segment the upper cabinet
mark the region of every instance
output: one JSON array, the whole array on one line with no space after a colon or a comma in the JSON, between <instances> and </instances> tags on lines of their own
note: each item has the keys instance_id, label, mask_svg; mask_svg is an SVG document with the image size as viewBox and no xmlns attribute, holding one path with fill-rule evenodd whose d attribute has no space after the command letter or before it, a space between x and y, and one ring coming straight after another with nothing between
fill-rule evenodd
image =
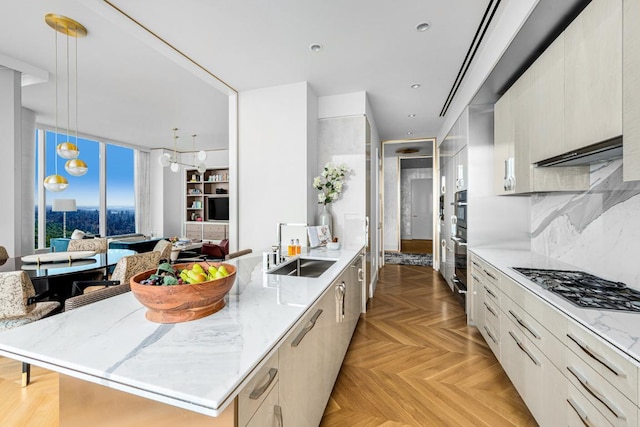
<instances>
[{"instance_id":1,"label":"upper cabinet","mask_svg":"<svg viewBox=\"0 0 640 427\"><path fill-rule=\"evenodd\" d=\"M583 11L514 84L495 105L495 185L497 194L511 194L552 191L581 191L589 188L589 166L555 167L536 167L532 164L596 143L618 137L623 134L622 99L622 0L593 0ZM634 54L638 55L637 64L640 69L640 54L636 48ZM640 147L640 126L638 126L638 143ZM640 164L640 149L637 149L637 157ZM635 111L640 119L640 106ZM640 95L640 79L636 84ZM628 8L640 8L634 4ZM625 135L625 149L628 143Z\"/></svg>"},{"instance_id":2,"label":"upper cabinet","mask_svg":"<svg viewBox=\"0 0 640 427\"><path fill-rule=\"evenodd\" d=\"M623 23L623 116L623 133L624 137L623 148L624 157L623 166L624 181L640 180L640 24L640 3L636 0L624 0Z\"/></svg>"},{"instance_id":3,"label":"upper cabinet","mask_svg":"<svg viewBox=\"0 0 640 427\"><path fill-rule=\"evenodd\" d=\"M559 154L622 135L622 0L594 0L585 9L570 25L564 32L565 48L565 76L564 80L565 90L565 146L556 154Z\"/></svg>"}]
</instances>

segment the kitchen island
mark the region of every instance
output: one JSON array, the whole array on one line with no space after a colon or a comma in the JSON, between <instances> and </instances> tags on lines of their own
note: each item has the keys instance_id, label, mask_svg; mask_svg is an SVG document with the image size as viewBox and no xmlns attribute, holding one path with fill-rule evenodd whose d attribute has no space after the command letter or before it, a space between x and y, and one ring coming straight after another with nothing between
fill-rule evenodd
<instances>
[{"instance_id":1,"label":"kitchen island","mask_svg":"<svg viewBox=\"0 0 640 427\"><path fill-rule=\"evenodd\" d=\"M141 404L153 403L161 411L149 410L157 415L166 409L179 408L185 411L177 418L183 421L192 416L202 417L209 422L226 420L224 425L232 425L237 412L236 397L267 361L277 353L278 348L314 304L360 255L360 250L331 251L321 248L302 253L301 257L336 261L319 278L292 277L267 274L262 270L262 256L250 256L228 261L237 267L236 282L226 298L227 305L221 311L199 320L174 324L157 324L145 319L145 309L130 292L0 334L0 355L37 365L60 373L60 416L73 425L71 419L87 416L81 411L99 413L103 416L122 417L127 410L136 422L149 421L138 417L146 411ZM113 394L107 399L86 400L93 394L114 391L116 398L134 402L129 409L121 406L109 407ZM108 409L101 412L101 405Z\"/></svg>"}]
</instances>

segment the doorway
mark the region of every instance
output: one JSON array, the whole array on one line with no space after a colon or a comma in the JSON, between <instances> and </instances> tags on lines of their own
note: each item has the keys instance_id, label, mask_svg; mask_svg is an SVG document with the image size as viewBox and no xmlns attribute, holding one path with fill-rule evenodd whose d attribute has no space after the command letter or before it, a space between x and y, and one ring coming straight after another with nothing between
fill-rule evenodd
<instances>
[{"instance_id":1,"label":"doorway","mask_svg":"<svg viewBox=\"0 0 640 427\"><path fill-rule=\"evenodd\" d=\"M402 258L402 254L429 254L429 260L433 252L434 216L433 208L434 180L433 152L435 139L382 141L382 148L383 157L381 179L381 226L382 256L385 260Z\"/></svg>"}]
</instances>

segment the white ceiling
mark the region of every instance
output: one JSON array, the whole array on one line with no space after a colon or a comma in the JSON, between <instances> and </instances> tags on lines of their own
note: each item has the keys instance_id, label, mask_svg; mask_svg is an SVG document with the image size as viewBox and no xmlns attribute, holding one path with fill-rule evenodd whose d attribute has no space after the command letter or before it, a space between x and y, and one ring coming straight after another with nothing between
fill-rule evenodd
<instances>
[{"instance_id":1,"label":"white ceiling","mask_svg":"<svg viewBox=\"0 0 640 427\"><path fill-rule=\"evenodd\" d=\"M304 0L250 0L236 1L210 0L112 0L113 4L238 91L303 81L308 81L318 96L367 91L380 136L383 140L409 138L435 136L443 123L440 112L487 6L489 0L400 0L327 0L319 2ZM87 27L90 35L78 41L80 56L80 131L146 147L171 147L171 128L178 127L182 136L179 151L190 149L192 132L198 134L196 149L226 146L228 131L227 97L154 50L100 12L99 2L106 9L112 9L100 0L34 0L19 2L2 1L3 16L8 17L0 28L0 53L49 71L54 72L53 31L44 22L44 14L53 12L74 18ZM23 104L37 112L39 122L53 125L54 84L29 85L23 89ZM416 32L416 24L425 21L432 24L427 32ZM307 48L315 42L324 46L322 51L314 53ZM420 89L410 89L411 83L421 83Z\"/></svg>"}]
</instances>

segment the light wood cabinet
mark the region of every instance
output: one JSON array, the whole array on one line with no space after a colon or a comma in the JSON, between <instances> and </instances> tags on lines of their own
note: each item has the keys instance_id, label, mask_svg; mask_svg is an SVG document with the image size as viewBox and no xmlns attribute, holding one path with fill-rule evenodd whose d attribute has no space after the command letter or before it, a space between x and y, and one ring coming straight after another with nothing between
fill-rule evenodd
<instances>
[{"instance_id":1,"label":"light wood cabinet","mask_svg":"<svg viewBox=\"0 0 640 427\"><path fill-rule=\"evenodd\" d=\"M481 327L489 325L492 317L487 309L483 315L477 316L477 326L494 353L498 347L499 361L538 423L542 426L560 425L579 426L587 425L638 426L638 407L640 403L638 366L607 343L498 270L471 252L471 280L473 284L476 309L482 304L493 308L498 307L499 330L497 344ZM489 280L494 275L498 280Z\"/></svg>"},{"instance_id":2,"label":"light wood cabinet","mask_svg":"<svg viewBox=\"0 0 640 427\"><path fill-rule=\"evenodd\" d=\"M278 393L278 375L279 369L278 352L276 351L260 368L239 394L237 405L238 410L237 425L243 427L248 425L255 426L259 426L278 425L271 422L275 420L273 408L269 409L268 406L274 406L279 404ZM266 408L260 410L266 402ZM250 422L253 418L254 422Z\"/></svg>"},{"instance_id":3,"label":"light wood cabinet","mask_svg":"<svg viewBox=\"0 0 640 427\"><path fill-rule=\"evenodd\" d=\"M640 24L640 2L633 0L624 0L623 19L623 131L624 138L623 149L623 175L624 181L640 180Z\"/></svg>"},{"instance_id":4,"label":"light wood cabinet","mask_svg":"<svg viewBox=\"0 0 640 427\"><path fill-rule=\"evenodd\" d=\"M565 48L565 142L564 152L572 150L622 135L622 0L594 0L589 4L564 32Z\"/></svg>"},{"instance_id":5,"label":"light wood cabinet","mask_svg":"<svg viewBox=\"0 0 640 427\"><path fill-rule=\"evenodd\" d=\"M530 68L531 104L530 117L531 123L538 124L529 127L529 138L531 150L531 162L536 162L553 157L565 152L564 123L565 98L564 93L565 80L564 61L565 50L564 45L564 34L561 34L542 54Z\"/></svg>"},{"instance_id":6,"label":"light wood cabinet","mask_svg":"<svg viewBox=\"0 0 640 427\"><path fill-rule=\"evenodd\" d=\"M531 141L531 129L545 124L533 122L532 111L546 108L542 106L533 106L534 100L531 79L532 73L531 68L523 74L495 105L494 114L494 179L496 194L501 195L553 191L583 191L589 188L589 166L559 167L536 167L532 164L531 153L531 145L542 141Z\"/></svg>"},{"instance_id":7,"label":"light wood cabinet","mask_svg":"<svg viewBox=\"0 0 640 427\"><path fill-rule=\"evenodd\" d=\"M297 426L318 426L327 401L326 391L327 387L326 368L329 362L327 355L332 353L330 346L332 337L328 336L331 324L335 322L335 286L331 286L306 314L303 319L290 335L282 344L279 349L280 368L279 393L280 402L283 410L283 417L288 425Z\"/></svg>"}]
</instances>

